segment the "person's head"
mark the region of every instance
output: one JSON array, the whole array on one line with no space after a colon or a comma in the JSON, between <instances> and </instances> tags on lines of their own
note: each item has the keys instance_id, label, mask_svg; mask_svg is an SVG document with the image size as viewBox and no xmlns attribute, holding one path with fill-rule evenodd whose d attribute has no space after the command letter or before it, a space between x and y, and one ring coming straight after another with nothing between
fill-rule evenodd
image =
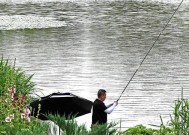
<instances>
[{"instance_id":1,"label":"person's head","mask_svg":"<svg viewBox=\"0 0 189 135\"><path fill-rule=\"evenodd\" d=\"M106 90L102 89L100 89L97 94L99 100L100 99L102 101L104 101L106 98Z\"/></svg>"}]
</instances>

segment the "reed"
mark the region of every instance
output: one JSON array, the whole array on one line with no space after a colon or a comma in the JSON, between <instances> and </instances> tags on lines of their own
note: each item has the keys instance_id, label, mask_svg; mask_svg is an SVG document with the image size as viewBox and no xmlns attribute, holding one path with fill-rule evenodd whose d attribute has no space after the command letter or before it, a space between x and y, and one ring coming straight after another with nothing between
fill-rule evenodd
<instances>
[{"instance_id":1,"label":"reed","mask_svg":"<svg viewBox=\"0 0 189 135\"><path fill-rule=\"evenodd\" d=\"M9 63L9 59L4 59L2 55L0 62L0 96L7 92L7 89L11 86L15 85L16 87L16 93L17 95L21 94L25 96L33 92L35 84L31 81L32 75L28 76L24 74L26 73L20 69L15 69L16 58L13 65L10 65Z\"/></svg>"},{"instance_id":2,"label":"reed","mask_svg":"<svg viewBox=\"0 0 189 135\"><path fill-rule=\"evenodd\" d=\"M179 98L179 99L175 101L175 105L173 115L170 115L171 120L169 124L172 128L175 134L176 135L189 135L189 101L188 99L184 99L183 93L183 89L182 88L181 94L181 98Z\"/></svg>"}]
</instances>

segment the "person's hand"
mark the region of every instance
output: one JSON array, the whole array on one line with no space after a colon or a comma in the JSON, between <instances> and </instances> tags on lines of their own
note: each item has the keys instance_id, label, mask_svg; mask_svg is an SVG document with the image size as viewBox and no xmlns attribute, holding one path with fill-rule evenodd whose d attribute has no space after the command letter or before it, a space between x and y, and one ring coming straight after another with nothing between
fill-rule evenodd
<instances>
[{"instance_id":1,"label":"person's hand","mask_svg":"<svg viewBox=\"0 0 189 135\"><path fill-rule=\"evenodd\" d=\"M114 101L115 106L119 105L118 104L118 101Z\"/></svg>"}]
</instances>

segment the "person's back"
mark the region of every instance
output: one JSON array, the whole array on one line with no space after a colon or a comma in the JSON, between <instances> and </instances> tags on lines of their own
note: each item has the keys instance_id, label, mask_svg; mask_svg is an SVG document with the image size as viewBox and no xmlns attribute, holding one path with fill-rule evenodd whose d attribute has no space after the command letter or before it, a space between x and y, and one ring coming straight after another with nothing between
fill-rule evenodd
<instances>
[{"instance_id":1,"label":"person's back","mask_svg":"<svg viewBox=\"0 0 189 135\"><path fill-rule=\"evenodd\" d=\"M107 121L107 113L104 112L107 108L103 102L101 100L97 99L96 99L93 104L93 109L92 120L92 124L97 124L95 123L101 124L105 124Z\"/></svg>"},{"instance_id":2,"label":"person's back","mask_svg":"<svg viewBox=\"0 0 189 135\"><path fill-rule=\"evenodd\" d=\"M92 120L92 126L96 124L103 124L107 123L107 114L110 114L114 109L116 105L117 107L117 102L114 102L114 104L109 104L111 105L105 106L106 105L102 102L106 99L106 91L102 89L100 89L97 94L98 98L94 101L93 105Z\"/></svg>"}]
</instances>

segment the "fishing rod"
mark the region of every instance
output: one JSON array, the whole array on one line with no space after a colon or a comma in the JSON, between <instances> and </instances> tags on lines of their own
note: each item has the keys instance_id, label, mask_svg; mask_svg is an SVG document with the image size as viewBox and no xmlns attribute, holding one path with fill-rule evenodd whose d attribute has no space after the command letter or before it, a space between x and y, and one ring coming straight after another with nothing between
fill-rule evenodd
<instances>
[{"instance_id":1,"label":"fishing rod","mask_svg":"<svg viewBox=\"0 0 189 135\"><path fill-rule=\"evenodd\" d=\"M125 87L117 100L117 103L119 101L126 89L130 83L133 79L135 75L138 71L141 66L150 52L158 40L159 38L162 34L165 29L166 28L173 17L178 10L179 8L182 4L184 0L182 0L176 9L173 13L172 15L168 21L164 26L162 30L159 34L154 42L147 53L146 54L144 58L143 59L134 73L130 79Z\"/></svg>"}]
</instances>

